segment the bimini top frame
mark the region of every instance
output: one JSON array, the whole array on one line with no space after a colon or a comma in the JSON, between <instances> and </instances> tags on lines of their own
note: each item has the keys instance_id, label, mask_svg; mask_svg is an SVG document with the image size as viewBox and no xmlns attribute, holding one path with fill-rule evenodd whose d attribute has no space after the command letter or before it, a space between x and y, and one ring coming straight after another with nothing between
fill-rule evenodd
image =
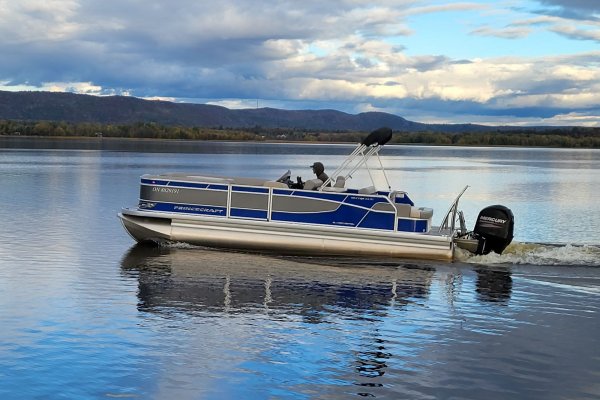
<instances>
[{"instance_id":1,"label":"bimini top frame","mask_svg":"<svg viewBox=\"0 0 600 400\"><path fill-rule=\"evenodd\" d=\"M318 190L322 190L336 179L343 176L344 182L351 178L353 173L364 165L368 172L374 187L375 183L373 177L367 163L369 159L374 156L376 157L382 170L389 190L391 191L391 187L379 156L379 152L384 144L386 144L392 137L392 130L386 127L382 127L372 132L360 142L354 150L338 168L333 172L329 178Z\"/></svg>"}]
</instances>

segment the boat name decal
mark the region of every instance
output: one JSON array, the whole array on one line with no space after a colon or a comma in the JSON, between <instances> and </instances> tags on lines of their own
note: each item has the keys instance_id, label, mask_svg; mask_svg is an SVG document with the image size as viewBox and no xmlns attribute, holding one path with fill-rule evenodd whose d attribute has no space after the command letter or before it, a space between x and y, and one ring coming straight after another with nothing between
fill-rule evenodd
<instances>
[{"instance_id":1,"label":"boat name decal","mask_svg":"<svg viewBox=\"0 0 600 400\"><path fill-rule=\"evenodd\" d=\"M350 199L355 200L370 200L370 198L368 197L352 196L351 195Z\"/></svg>"},{"instance_id":2,"label":"boat name decal","mask_svg":"<svg viewBox=\"0 0 600 400\"><path fill-rule=\"evenodd\" d=\"M171 193L175 194L179 193L180 189L176 188L157 187L153 187L152 190L152 191L156 192L167 193Z\"/></svg>"},{"instance_id":3,"label":"boat name decal","mask_svg":"<svg viewBox=\"0 0 600 400\"><path fill-rule=\"evenodd\" d=\"M223 209L210 208L204 207L199 207L183 206L175 205L174 208L175 211L185 211L192 212L205 213L218 214L223 213Z\"/></svg>"},{"instance_id":4,"label":"boat name decal","mask_svg":"<svg viewBox=\"0 0 600 400\"><path fill-rule=\"evenodd\" d=\"M486 216L481 216L479 219L483 221L491 222L496 223L505 224L507 221L503 219Z\"/></svg>"}]
</instances>

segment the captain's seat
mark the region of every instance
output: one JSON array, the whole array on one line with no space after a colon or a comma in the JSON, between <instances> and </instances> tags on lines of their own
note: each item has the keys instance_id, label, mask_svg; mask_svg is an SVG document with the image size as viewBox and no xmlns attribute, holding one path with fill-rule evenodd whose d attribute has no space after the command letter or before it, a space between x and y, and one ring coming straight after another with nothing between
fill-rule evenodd
<instances>
[{"instance_id":1,"label":"captain's seat","mask_svg":"<svg viewBox=\"0 0 600 400\"><path fill-rule=\"evenodd\" d=\"M340 175L340 176L337 177L334 185L333 186L333 187L340 188L345 188L346 181L345 177Z\"/></svg>"},{"instance_id":2,"label":"captain's seat","mask_svg":"<svg viewBox=\"0 0 600 400\"><path fill-rule=\"evenodd\" d=\"M338 176L333 186L322 187L324 188L320 189L327 192L336 192L341 193L346 192L346 190L345 185L346 181L345 177L341 176Z\"/></svg>"},{"instance_id":3,"label":"captain's seat","mask_svg":"<svg viewBox=\"0 0 600 400\"><path fill-rule=\"evenodd\" d=\"M303 189L306 190L317 190L323 183L323 181L319 179L310 179L312 180L307 180L304 184Z\"/></svg>"}]
</instances>

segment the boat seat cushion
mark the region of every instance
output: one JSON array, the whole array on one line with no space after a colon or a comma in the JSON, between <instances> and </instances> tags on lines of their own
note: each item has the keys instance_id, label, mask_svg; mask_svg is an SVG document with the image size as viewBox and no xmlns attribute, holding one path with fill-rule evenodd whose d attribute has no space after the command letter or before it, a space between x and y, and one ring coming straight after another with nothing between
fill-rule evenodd
<instances>
[{"instance_id":1,"label":"boat seat cushion","mask_svg":"<svg viewBox=\"0 0 600 400\"><path fill-rule=\"evenodd\" d=\"M322 191L329 192L336 192L341 193L346 192L346 188L342 187L337 187L333 186L335 187L324 187L323 186Z\"/></svg>"},{"instance_id":2,"label":"boat seat cushion","mask_svg":"<svg viewBox=\"0 0 600 400\"><path fill-rule=\"evenodd\" d=\"M433 209L429 208L421 207L411 207L410 212L410 218L428 219L432 218L433 214Z\"/></svg>"},{"instance_id":3,"label":"boat seat cushion","mask_svg":"<svg viewBox=\"0 0 600 400\"><path fill-rule=\"evenodd\" d=\"M369 187L362 188L358 190L358 193L361 194L373 194L376 192L376 188L373 186L367 186Z\"/></svg>"},{"instance_id":4,"label":"boat seat cushion","mask_svg":"<svg viewBox=\"0 0 600 400\"><path fill-rule=\"evenodd\" d=\"M310 179L312 180L307 180L304 184L303 189L306 190L315 190L319 188L323 183L323 181L319 179Z\"/></svg>"},{"instance_id":5,"label":"boat seat cushion","mask_svg":"<svg viewBox=\"0 0 600 400\"><path fill-rule=\"evenodd\" d=\"M345 188L346 180L344 176L338 176L336 179L335 183L333 186L336 188Z\"/></svg>"},{"instance_id":6,"label":"boat seat cushion","mask_svg":"<svg viewBox=\"0 0 600 400\"><path fill-rule=\"evenodd\" d=\"M411 206L407 204L396 204L397 212L397 217L410 217L411 211Z\"/></svg>"}]
</instances>

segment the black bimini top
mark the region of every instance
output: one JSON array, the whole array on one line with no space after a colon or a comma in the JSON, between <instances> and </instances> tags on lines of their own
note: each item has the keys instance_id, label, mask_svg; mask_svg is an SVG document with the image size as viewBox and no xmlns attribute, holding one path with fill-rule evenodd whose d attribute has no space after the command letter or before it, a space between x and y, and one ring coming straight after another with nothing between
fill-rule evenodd
<instances>
[{"instance_id":1,"label":"black bimini top","mask_svg":"<svg viewBox=\"0 0 600 400\"><path fill-rule=\"evenodd\" d=\"M388 142L392 137L392 130L387 127L382 127L372 132L366 137L361 141L361 144L366 146L377 145L382 146Z\"/></svg>"}]
</instances>

